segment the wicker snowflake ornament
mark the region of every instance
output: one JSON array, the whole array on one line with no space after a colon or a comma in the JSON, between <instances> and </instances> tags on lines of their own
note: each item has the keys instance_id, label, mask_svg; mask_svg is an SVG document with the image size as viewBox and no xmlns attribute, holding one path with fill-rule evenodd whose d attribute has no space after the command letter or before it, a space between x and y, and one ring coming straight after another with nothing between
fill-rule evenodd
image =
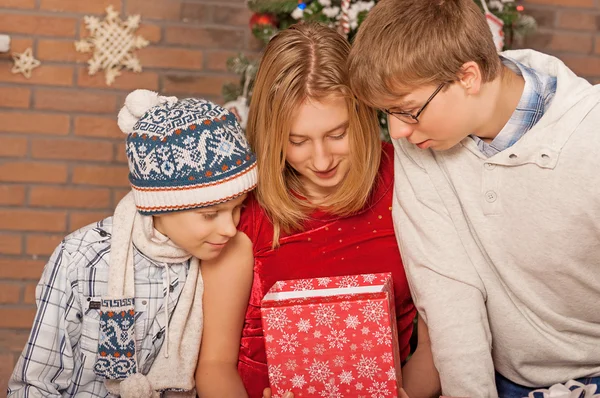
<instances>
[{"instance_id":1,"label":"wicker snowflake ornament","mask_svg":"<svg viewBox=\"0 0 600 398\"><path fill-rule=\"evenodd\" d=\"M88 70L90 75L94 75L100 70L105 70L106 83L109 87L120 74L120 70L125 68L138 73L142 71L142 67L138 58L131 52L145 47L150 43L141 36L134 35L140 24L140 15L129 16L125 22L119 18L119 13L110 6L106 9L107 15L103 21L93 16L85 16L84 21L91 36L75 43L76 51L84 53L93 52L92 58L88 62Z\"/></svg>"}]
</instances>

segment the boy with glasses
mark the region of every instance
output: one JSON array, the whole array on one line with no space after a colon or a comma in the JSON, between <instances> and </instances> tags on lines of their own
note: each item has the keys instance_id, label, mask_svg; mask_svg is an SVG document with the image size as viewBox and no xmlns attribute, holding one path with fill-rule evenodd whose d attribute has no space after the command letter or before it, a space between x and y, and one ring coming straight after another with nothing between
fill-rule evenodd
<instances>
[{"instance_id":1,"label":"boy with glasses","mask_svg":"<svg viewBox=\"0 0 600 398\"><path fill-rule=\"evenodd\" d=\"M600 143L600 88L578 77L558 59L532 50L507 51L498 56L485 18L472 0L381 0L371 11L356 36L349 63L352 87L359 99L388 113L390 133L395 145L395 197L393 211L396 229L414 299L429 328L433 352L445 395L477 397L525 397L533 389L576 379L586 384L600 385L600 312L597 304L600 297L600 224L596 219L600 211L600 158L597 154Z\"/></svg>"}]
</instances>

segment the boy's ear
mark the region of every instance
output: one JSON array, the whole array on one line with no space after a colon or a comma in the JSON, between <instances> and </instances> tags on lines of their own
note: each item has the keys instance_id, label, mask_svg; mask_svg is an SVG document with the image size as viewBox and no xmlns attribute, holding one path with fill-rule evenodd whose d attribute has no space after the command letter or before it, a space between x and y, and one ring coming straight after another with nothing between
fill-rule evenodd
<instances>
[{"instance_id":1,"label":"boy's ear","mask_svg":"<svg viewBox=\"0 0 600 398\"><path fill-rule=\"evenodd\" d=\"M482 83L482 74L478 64L472 61L464 63L457 75L458 79L458 83L462 86L466 93L471 95L475 95L479 93L481 89Z\"/></svg>"}]
</instances>

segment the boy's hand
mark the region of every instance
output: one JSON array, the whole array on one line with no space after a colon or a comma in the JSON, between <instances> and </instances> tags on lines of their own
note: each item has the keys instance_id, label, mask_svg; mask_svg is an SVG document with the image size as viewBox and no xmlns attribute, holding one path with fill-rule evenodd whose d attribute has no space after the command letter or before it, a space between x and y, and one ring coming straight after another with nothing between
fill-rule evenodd
<instances>
[{"instance_id":1,"label":"boy's hand","mask_svg":"<svg viewBox=\"0 0 600 398\"><path fill-rule=\"evenodd\" d=\"M263 398L271 398L271 389L269 388L265 388L263 392ZM285 393L282 398L292 398L294 397L293 393L288 391L288 392Z\"/></svg>"}]
</instances>

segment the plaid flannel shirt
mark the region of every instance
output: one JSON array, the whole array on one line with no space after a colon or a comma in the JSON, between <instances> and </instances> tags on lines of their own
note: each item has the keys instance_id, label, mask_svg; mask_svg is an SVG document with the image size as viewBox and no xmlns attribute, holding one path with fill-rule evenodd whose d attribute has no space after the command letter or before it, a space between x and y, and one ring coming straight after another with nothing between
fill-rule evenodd
<instances>
[{"instance_id":1,"label":"plaid flannel shirt","mask_svg":"<svg viewBox=\"0 0 600 398\"><path fill-rule=\"evenodd\" d=\"M492 156L510 147L516 142L539 121L549 107L556 91L557 78L537 71L509 58L501 57L503 64L517 74L523 77L525 81L525 87L516 109L507 123L490 144L486 143L478 137L473 135L471 137L476 143L480 151L488 157Z\"/></svg>"},{"instance_id":2,"label":"plaid flannel shirt","mask_svg":"<svg viewBox=\"0 0 600 398\"><path fill-rule=\"evenodd\" d=\"M98 346L99 328L99 300L107 291L109 271L108 264L111 242L112 218L108 218L68 235L55 251L46 266L36 290L37 311L30 336L9 381L8 397L112 397L103 384L103 379L96 376L93 371ZM139 372L146 374L157 356L164 339L164 298L168 291L170 318L178 300L188 272L189 262L165 266L145 256L136 249L134 253L136 319L135 324L136 346ZM166 281L165 272L170 272L170 287Z\"/></svg>"}]
</instances>

